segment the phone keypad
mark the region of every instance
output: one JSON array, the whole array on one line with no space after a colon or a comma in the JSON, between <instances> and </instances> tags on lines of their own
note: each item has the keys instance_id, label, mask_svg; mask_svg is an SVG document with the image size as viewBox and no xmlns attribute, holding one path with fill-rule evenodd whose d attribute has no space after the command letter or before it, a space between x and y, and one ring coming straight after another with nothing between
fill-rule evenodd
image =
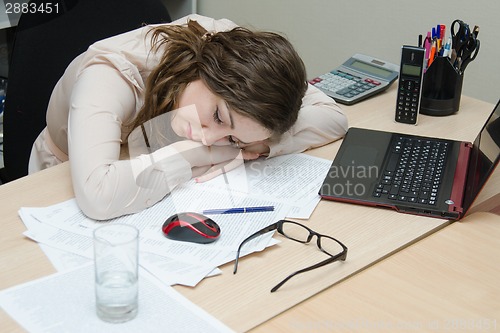
<instances>
[{"instance_id":1,"label":"phone keypad","mask_svg":"<svg viewBox=\"0 0 500 333\"><path fill-rule=\"evenodd\" d=\"M405 123L412 124L416 124L417 119L420 93L420 81L413 79L407 79L401 78L398 93L395 121Z\"/></svg>"}]
</instances>

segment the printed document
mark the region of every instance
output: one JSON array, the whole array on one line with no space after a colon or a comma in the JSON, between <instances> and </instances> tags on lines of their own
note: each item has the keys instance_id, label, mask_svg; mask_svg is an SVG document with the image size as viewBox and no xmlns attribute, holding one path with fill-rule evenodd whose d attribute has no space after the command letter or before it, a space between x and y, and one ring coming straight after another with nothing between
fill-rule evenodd
<instances>
[{"instance_id":1,"label":"printed document","mask_svg":"<svg viewBox=\"0 0 500 333\"><path fill-rule=\"evenodd\" d=\"M0 292L0 305L6 312L29 332L63 332L82 333L93 332L97 333L132 332L232 332L232 330L180 294L172 288L160 283L146 272L141 271L139 277L139 309L137 317L130 321L118 324L107 323L99 319L96 314L94 283L94 271L93 264L88 264L72 270L61 272L4 290Z\"/></svg>"},{"instance_id":2,"label":"printed document","mask_svg":"<svg viewBox=\"0 0 500 333\"><path fill-rule=\"evenodd\" d=\"M330 166L330 161L303 154L294 154L248 162L238 168L205 183L189 182L180 186L155 205L141 212L106 221L96 221L87 217L82 213L74 199L47 207L23 207L18 212L28 230L23 234L42 245L45 252L55 267L67 268L93 258L92 231L104 223L119 223L132 224L140 230L140 265L156 276L164 283L170 285L179 284L194 286L207 276L219 274L219 266L234 260L238 246L247 236L264 227L286 217L308 218L319 201L318 190ZM166 238L162 233L161 228L165 220L175 213L188 211L201 212L206 209L213 209L255 206L275 206L275 211L238 214L222 214L209 216L221 227L221 236L216 242L209 244L199 244L174 241ZM257 251L261 251L278 242L272 238L272 234L267 234L248 243L242 250L241 256ZM72 258L62 253L71 253L76 256Z\"/></svg>"}]
</instances>

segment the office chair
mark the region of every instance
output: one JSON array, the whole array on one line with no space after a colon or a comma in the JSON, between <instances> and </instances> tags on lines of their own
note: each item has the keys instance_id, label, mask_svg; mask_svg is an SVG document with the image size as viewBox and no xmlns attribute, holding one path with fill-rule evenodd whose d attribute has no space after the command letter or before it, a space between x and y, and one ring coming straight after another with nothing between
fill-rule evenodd
<instances>
[{"instance_id":1,"label":"office chair","mask_svg":"<svg viewBox=\"0 0 500 333\"><path fill-rule=\"evenodd\" d=\"M3 183L28 175L28 165L32 144L46 125L46 111L49 99L54 86L72 60L87 49L93 42L137 28L146 23L166 23L171 21L168 11L161 0L59 0L50 2L53 13L41 12L30 12L21 15L15 34L9 66L8 85L5 103L4 120L4 168L1 172ZM33 8L40 8L48 1L32 0Z\"/></svg>"}]
</instances>

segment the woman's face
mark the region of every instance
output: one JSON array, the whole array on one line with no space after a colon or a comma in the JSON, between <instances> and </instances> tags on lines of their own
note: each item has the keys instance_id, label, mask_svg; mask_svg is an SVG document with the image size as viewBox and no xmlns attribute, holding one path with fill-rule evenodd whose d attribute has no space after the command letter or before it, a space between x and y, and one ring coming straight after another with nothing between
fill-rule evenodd
<instances>
[{"instance_id":1,"label":"woman's face","mask_svg":"<svg viewBox=\"0 0 500 333\"><path fill-rule=\"evenodd\" d=\"M187 85L179 100L178 109L172 111L172 127L176 134L182 137L192 140L200 142L207 146L214 145L220 145L241 144L241 146L252 143L260 142L267 139L271 136L271 132L255 121L239 114L230 109L224 100L211 92L202 80L196 80Z\"/></svg>"}]
</instances>

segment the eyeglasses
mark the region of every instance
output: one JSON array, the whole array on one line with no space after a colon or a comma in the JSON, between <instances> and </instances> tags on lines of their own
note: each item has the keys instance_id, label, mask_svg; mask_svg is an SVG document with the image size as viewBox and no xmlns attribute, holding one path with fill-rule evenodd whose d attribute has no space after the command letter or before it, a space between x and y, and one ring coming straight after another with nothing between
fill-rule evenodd
<instances>
[{"instance_id":1,"label":"eyeglasses","mask_svg":"<svg viewBox=\"0 0 500 333\"><path fill-rule=\"evenodd\" d=\"M326 265L340 260L346 261L348 248L341 242L329 236L320 234L297 222L286 220L281 220L260 230L251 235L241 242L238 248L233 273L236 274L240 252L244 244L253 239L268 232L275 230L287 238L304 244L309 243L315 235L317 238L317 246L321 251L330 256L329 258L309 267L302 269L291 274L271 289L271 292L275 292L285 283L294 276Z\"/></svg>"}]
</instances>

